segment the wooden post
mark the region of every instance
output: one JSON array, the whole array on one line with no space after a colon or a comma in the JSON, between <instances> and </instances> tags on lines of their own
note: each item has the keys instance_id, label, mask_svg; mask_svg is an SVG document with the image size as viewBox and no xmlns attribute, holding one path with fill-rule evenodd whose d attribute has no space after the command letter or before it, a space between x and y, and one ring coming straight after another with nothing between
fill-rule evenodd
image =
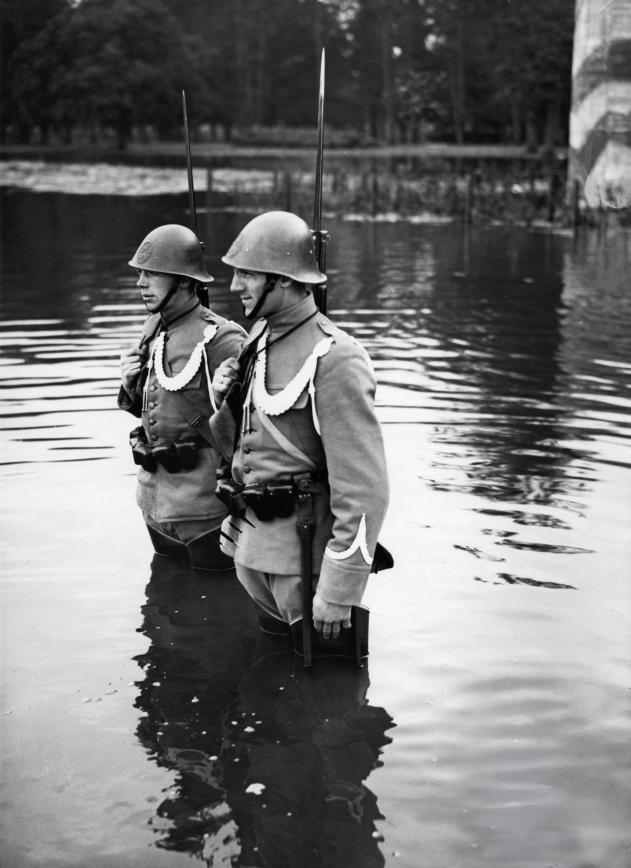
<instances>
[{"instance_id":1,"label":"wooden post","mask_svg":"<svg viewBox=\"0 0 631 868\"><path fill-rule=\"evenodd\" d=\"M465 223L470 223L472 218L473 202L473 177L471 173L469 173L466 178L465 204L464 205L464 219Z\"/></svg>"},{"instance_id":2,"label":"wooden post","mask_svg":"<svg viewBox=\"0 0 631 868\"><path fill-rule=\"evenodd\" d=\"M374 164L371 167L371 204L371 215L374 217L377 213L378 209L379 189L378 179Z\"/></svg>"},{"instance_id":3,"label":"wooden post","mask_svg":"<svg viewBox=\"0 0 631 868\"><path fill-rule=\"evenodd\" d=\"M213 170L211 166L207 167L206 180L205 208L207 217L206 218L207 224L209 223L210 219L212 200L213 178Z\"/></svg>"},{"instance_id":4,"label":"wooden post","mask_svg":"<svg viewBox=\"0 0 631 868\"><path fill-rule=\"evenodd\" d=\"M291 174L288 170L283 173L284 201L284 210L291 212L292 208L292 185Z\"/></svg>"}]
</instances>

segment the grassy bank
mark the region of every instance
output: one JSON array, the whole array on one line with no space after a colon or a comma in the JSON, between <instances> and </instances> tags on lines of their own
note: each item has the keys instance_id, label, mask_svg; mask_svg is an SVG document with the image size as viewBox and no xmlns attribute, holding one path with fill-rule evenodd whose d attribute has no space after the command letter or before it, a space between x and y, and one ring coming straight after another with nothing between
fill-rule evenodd
<instances>
[{"instance_id":1,"label":"grassy bank","mask_svg":"<svg viewBox=\"0 0 631 868\"><path fill-rule=\"evenodd\" d=\"M325 150L324 194L326 211L333 214L358 215L375 219L452 219L525 223L542 222L569 224L575 219L576 209L568 205L565 187L565 154L540 155L527 152L524 147L434 144ZM315 158L314 148L268 148L196 142L192 147L196 190L204 196L203 207L218 208L239 206L259 210L282 208L309 214L312 208ZM142 167L146 175L169 171L182 172L180 184L185 184L183 143L133 144L124 152L82 147L0 147L0 159L30 163L35 170L35 163L86 166L85 172L106 174L116 165Z\"/></svg>"}]
</instances>

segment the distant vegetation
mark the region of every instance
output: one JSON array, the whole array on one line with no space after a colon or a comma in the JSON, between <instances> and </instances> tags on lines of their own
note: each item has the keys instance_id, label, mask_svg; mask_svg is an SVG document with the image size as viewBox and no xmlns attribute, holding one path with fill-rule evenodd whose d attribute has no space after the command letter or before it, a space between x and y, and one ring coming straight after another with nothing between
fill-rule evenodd
<instances>
[{"instance_id":1,"label":"distant vegetation","mask_svg":"<svg viewBox=\"0 0 631 868\"><path fill-rule=\"evenodd\" d=\"M124 150L130 142L156 142L180 137L180 92L186 88L190 120L197 138L252 144L312 145L321 46L327 50L327 134L330 147L435 141L524 144L532 148L562 146L567 142L574 0L72 0L0 0L1 44L1 138L5 144L110 144Z\"/></svg>"}]
</instances>

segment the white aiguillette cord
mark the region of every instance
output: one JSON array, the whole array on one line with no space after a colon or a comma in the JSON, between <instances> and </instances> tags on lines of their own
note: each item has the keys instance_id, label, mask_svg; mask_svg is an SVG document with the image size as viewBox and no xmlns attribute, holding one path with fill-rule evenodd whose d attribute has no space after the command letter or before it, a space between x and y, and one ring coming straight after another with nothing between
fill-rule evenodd
<instances>
[{"instance_id":1,"label":"white aiguillette cord","mask_svg":"<svg viewBox=\"0 0 631 868\"><path fill-rule=\"evenodd\" d=\"M244 381L248 383L248 387L242 413L241 435L250 432L250 413L253 382L259 355L266 347L267 336L266 334L269 324L266 320L263 331L259 338L255 352L250 354L245 366L246 373ZM290 328L285 332L270 341L268 348L287 337L312 318L320 311L315 310Z\"/></svg>"},{"instance_id":2,"label":"white aiguillette cord","mask_svg":"<svg viewBox=\"0 0 631 868\"><path fill-rule=\"evenodd\" d=\"M143 410L148 409L148 392L152 369L155 367L156 378L163 389L172 392L180 391L189 383L198 371L202 361L204 346L214 337L219 327L215 324L210 324L204 330L202 340L197 343L184 367L179 373L169 377L164 370L164 348L166 340L166 332L161 332L156 341L147 363L147 376L143 392Z\"/></svg>"},{"instance_id":3,"label":"white aiguillette cord","mask_svg":"<svg viewBox=\"0 0 631 868\"><path fill-rule=\"evenodd\" d=\"M314 381L318 360L328 352L335 339L326 336L319 341L292 380L278 393L271 395L267 392L265 384L267 363L268 335L264 333L259 339L255 356L254 370L250 380L244 406L242 434L250 431L250 409L253 402L257 410L269 416L281 415L293 407L301 394L308 385L311 399L313 421L316 432L320 435L320 428L315 407L315 388ZM288 332L277 339L287 336ZM271 340L269 346L276 342Z\"/></svg>"}]
</instances>

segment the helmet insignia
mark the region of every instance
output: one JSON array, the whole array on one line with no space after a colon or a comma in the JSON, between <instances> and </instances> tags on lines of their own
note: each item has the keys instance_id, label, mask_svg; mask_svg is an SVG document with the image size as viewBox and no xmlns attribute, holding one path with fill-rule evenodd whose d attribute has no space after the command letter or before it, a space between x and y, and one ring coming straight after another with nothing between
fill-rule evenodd
<instances>
[{"instance_id":1,"label":"helmet insignia","mask_svg":"<svg viewBox=\"0 0 631 868\"><path fill-rule=\"evenodd\" d=\"M141 245L136 256L137 261L141 264L145 263L151 256L153 248L152 242L147 241Z\"/></svg>"}]
</instances>

